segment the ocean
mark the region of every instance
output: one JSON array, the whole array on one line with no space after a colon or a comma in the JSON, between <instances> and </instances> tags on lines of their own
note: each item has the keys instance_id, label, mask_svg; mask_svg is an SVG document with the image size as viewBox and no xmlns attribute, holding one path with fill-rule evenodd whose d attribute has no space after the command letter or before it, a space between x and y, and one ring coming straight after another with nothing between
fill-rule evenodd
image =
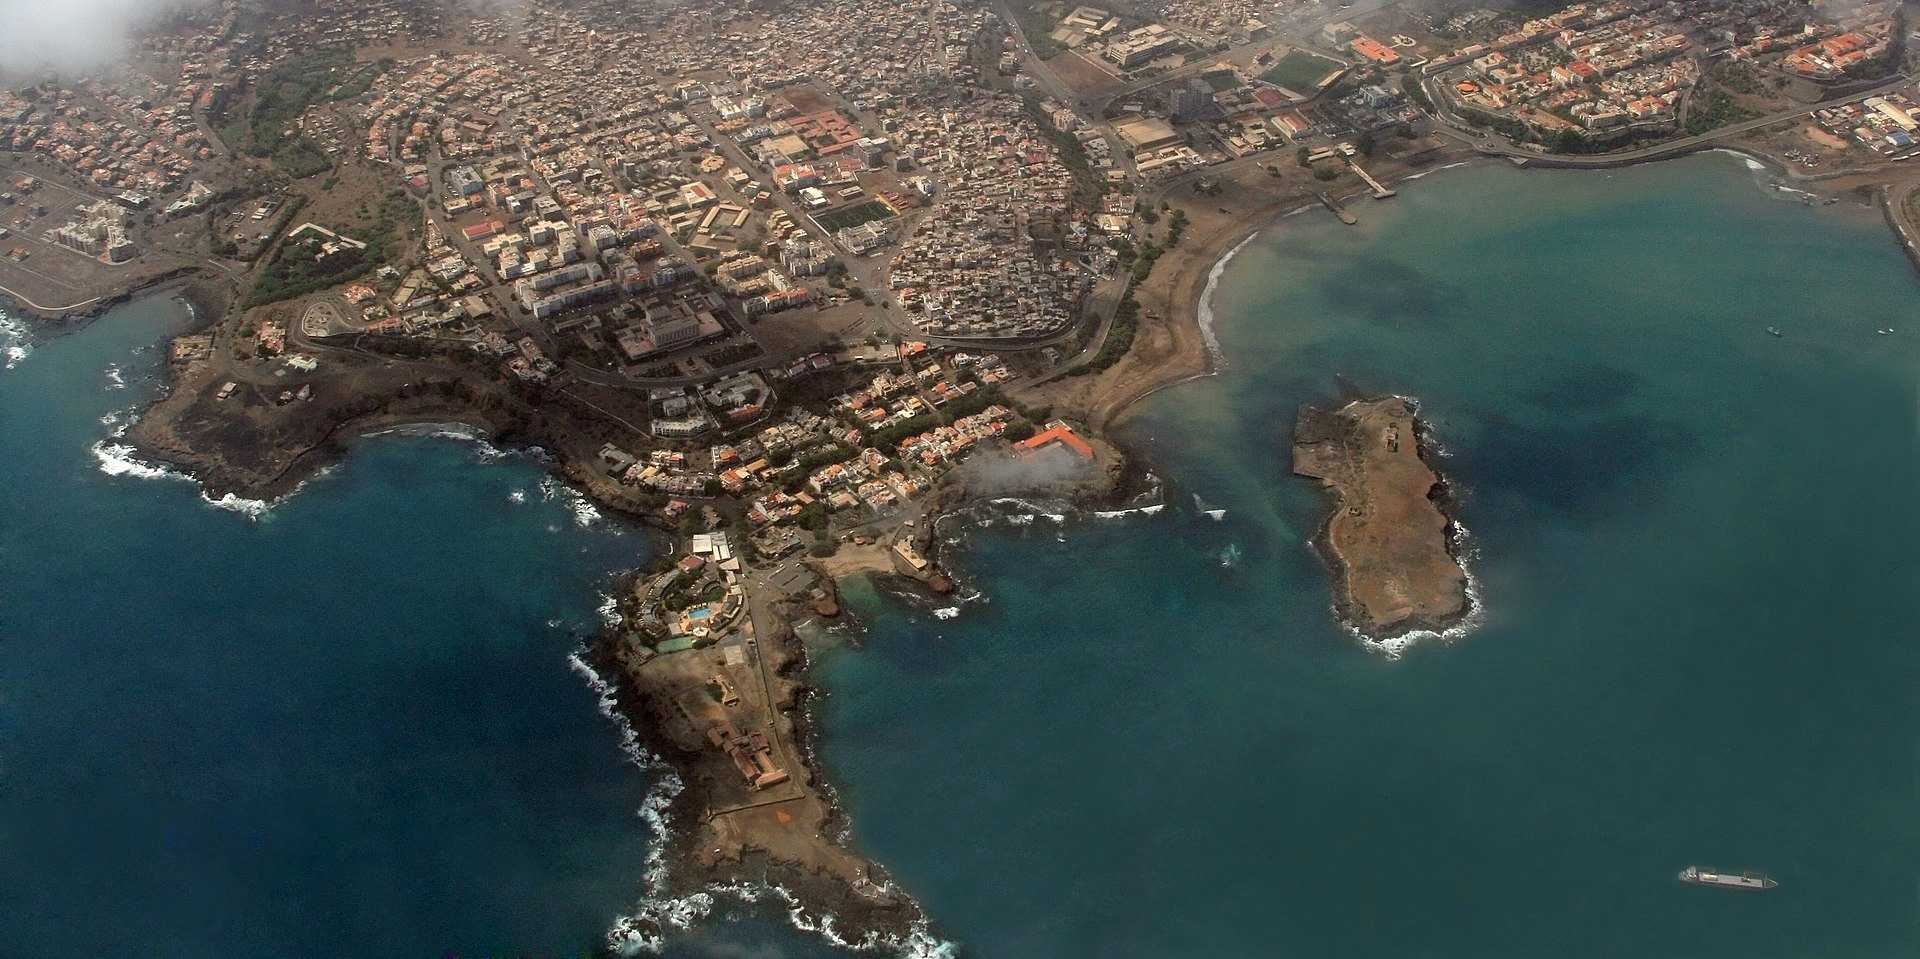
<instances>
[{"instance_id":1,"label":"ocean","mask_svg":"<svg viewBox=\"0 0 1920 959\"><path fill-rule=\"evenodd\" d=\"M1920 590L1920 324L1908 320L1919 284L1876 213L1851 204L1809 208L1726 154L1606 173L1540 172L1481 165L1420 179L1346 228L1317 210L1272 224L1222 268L1210 309L1223 372L1155 394L1122 433L1168 484L1165 508L1101 516L1008 502L942 524L965 599L905 600L856 580L845 591L860 628L837 628L814 664L821 756L861 850L884 864L966 956L1900 957L1920 949L1920 638L1908 607ZM621 736L568 662L614 572L645 560L645 536L582 510L529 459L437 437L381 436L263 516L213 508L185 481L107 475L95 448L152 386L160 337L185 320L178 303L150 298L24 354L0 375L0 583L0 934L38 954L266 955L580 953L637 900L652 831L636 813L656 780L621 753ZM1288 432L1301 402L1334 402L1344 389L1419 397L1449 476L1482 611L1460 635L1370 649L1332 619L1326 573L1309 545L1328 503L1288 469ZM688 959L842 955L762 903L721 906L664 951ZM1687 864L1769 871L1781 888L1751 896L1681 885Z\"/></svg>"},{"instance_id":2,"label":"ocean","mask_svg":"<svg viewBox=\"0 0 1920 959\"><path fill-rule=\"evenodd\" d=\"M164 296L131 302L77 333L34 345L14 339L0 386L0 884L0 955L274 956L580 954L599 945L612 919L636 904L652 833L639 813L652 782L621 750L622 736L568 656L599 624L597 608L616 571L643 563L654 547L646 534L598 517L530 458L459 439L395 435L361 441L347 460L278 505L205 502L196 485L127 461L112 436L161 382L164 338L190 321L185 304Z\"/></svg>"},{"instance_id":3,"label":"ocean","mask_svg":"<svg viewBox=\"0 0 1920 959\"><path fill-rule=\"evenodd\" d=\"M1601 174L1476 166L1423 178L1346 227L1317 210L1273 224L1225 265L1211 305L1224 371L1156 394L1122 434L1169 483L1168 507L1155 514L1061 518L1013 504L951 529L962 578L982 597L952 613L851 590L868 637L822 659L823 759L851 814L855 839L925 903L941 934L980 956L1893 957L1920 954L1920 637L1910 605L1920 590L1919 284L1876 213L1853 205L1808 208L1725 154ZM1371 650L1333 621L1327 574L1309 545L1329 505L1312 483L1289 476L1289 434L1299 404L1335 402L1344 389L1417 396L1442 451L1483 611L1461 637ZM1758 896L1683 886L1674 877L1686 865L1767 870L1782 886Z\"/></svg>"}]
</instances>

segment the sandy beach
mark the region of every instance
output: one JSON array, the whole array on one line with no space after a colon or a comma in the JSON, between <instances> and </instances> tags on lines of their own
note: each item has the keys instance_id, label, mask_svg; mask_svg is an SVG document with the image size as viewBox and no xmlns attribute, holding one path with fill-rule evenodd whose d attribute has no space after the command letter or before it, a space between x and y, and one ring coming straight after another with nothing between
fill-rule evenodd
<instances>
[{"instance_id":1,"label":"sandy beach","mask_svg":"<svg viewBox=\"0 0 1920 959\"><path fill-rule=\"evenodd\" d=\"M1169 385L1212 372L1215 360L1199 322L1200 305L1215 265L1239 244L1295 209L1317 203L1316 194L1325 189L1337 197L1352 197L1366 191L1350 173L1330 182L1315 181L1289 157L1269 156L1256 161L1241 160L1175 179L1140 196L1143 209L1167 204L1185 212L1187 221L1178 244L1162 253L1148 278L1133 288L1141 315L1132 349L1109 369L1093 375L1060 378L1030 390L1034 402L1051 403L1059 413L1082 419L1097 433L1123 421L1138 401ZM1432 154L1416 167L1386 159L1369 163L1370 173L1387 184L1473 157L1470 151L1455 149ZM1157 242L1164 242L1169 216L1165 211L1149 235ZM1210 178L1218 188L1211 195L1199 192L1196 186ZM1279 175L1268 172L1276 163Z\"/></svg>"}]
</instances>

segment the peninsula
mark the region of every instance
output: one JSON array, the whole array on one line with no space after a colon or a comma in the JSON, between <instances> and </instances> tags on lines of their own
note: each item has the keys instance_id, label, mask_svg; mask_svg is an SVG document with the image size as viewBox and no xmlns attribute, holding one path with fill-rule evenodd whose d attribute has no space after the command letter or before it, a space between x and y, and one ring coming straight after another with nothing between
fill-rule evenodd
<instances>
[{"instance_id":1,"label":"peninsula","mask_svg":"<svg viewBox=\"0 0 1920 959\"><path fill-rule=\"evenodd\" d=\"M1333 412L1304 406L1299 415L1293 439L1293 473L1318 479L1334 494L1335 508L1318 543L1335 576L1335 606L1343 620L1370 638L1381 639L1421 630L1441 631L1456 624L1472 610L1466 574L1452 548L1453 524L1441 507L1445 485L1424 458L1416 405L1403 396L1355 401Z\"/></svg>"}]
</instances>

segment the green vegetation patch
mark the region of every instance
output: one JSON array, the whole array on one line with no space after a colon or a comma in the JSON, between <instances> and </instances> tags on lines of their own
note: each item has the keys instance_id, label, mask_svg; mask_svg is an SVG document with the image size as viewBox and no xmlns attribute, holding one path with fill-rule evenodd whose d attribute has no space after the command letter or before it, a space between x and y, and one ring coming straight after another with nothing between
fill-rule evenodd
<instances>
[{"instance_id":1,"label":"green vegetation patch","mask_svg":"<svg viewBox=\"0 0 1920 959\"><path fill-rule=\"evenodd\" d=\"M1323 80L1344 66L1340 62L1295 48L1260 76L1264 81L1303 93L1312 91Z\"/></svg>"},{"instance_id":2,"label":"green vegetation patch","mask_svg":"<svg viewBox=\"0 0 1920 959\"><path fill-rule=\"evenodd\" d=\"M1105 192L1104 177L1095 171L1083 144L1073 135L1054 126L1049 115L1041 109L1039 98L1031 93L1023 94L1024 106L1031 119L1054 143L1060 160L1074 178L1076 202L1088 202Z\"/></svg>"},{"instance_id":3,"label":"green vegetation patch","mask_svg":"<svg viewBox=\"0 0 1920 959\"><path fill-rule=\"evenodd\" d=\"M893 218L896 214L891 207L881 200L875 199L855 206L834 210L815 216L815 220L822 228L831 232L875 221Z\"/></svg>"},{"instance_id":4,"label":"green vegetation patch","mask_svg":"<svg viewBox=\"0 0 1920 959\"><path fill-rule=\"evenodd\" d=\"M1236 73L1231 70L1216 70L1204 74L1201 78L1216 94L1240 87L1240 81Z\"/></svg>"},{"instance_id":5,"label":"green vegetation patch","mask_svg":"<svg viewBox=\"0 0 1920 959\"><path fill-rule=\"evenodd\" d=\"M1703 134L1727 125L1758 117L1760 114L1741 106L1725 90L1715 89L1703 101L1697 100L1690 105L1685 123L1685 132L1690 135Z\"/></svg>"},{"instance_id":6,"label":"green vegetation patch","mask_svg":"<svg viewBox=\"0 0 1920 959\"><path fill-rule=\"evenodd\" d=\"M251 110L242 118L234 118L221 125L218 132L231 148L255 157L269 158L289 175L298 178L315 175L331 168L332 163L321 150L293 127L300 116L316 103L356 97L364 93L381 71L381 64L368 64L354 71L352 53L342 47L320 49L284 61L259 79Z\"/></svg>"},{"instance_id":7,"label":"green vegetation patch","mask_svg":"<svg viewBox=\"0 0 1920 959\"><path fill-rule=\"evenodd\" d=\"M243 304L249 308L301 296L360 278L385 263L396 254L407 223L419 215L419 209L404 191L394 190L383 197L376 222L371 226L348 230L342 234L367 244L364 249L341 252L323 260L317 257L318 238L307 237L283 242L260 275Z\"/></svg>"},{"instance_id":8,"label":"green vegetation patch","mask_svg":"<svg viewBox=\"0 0 1920 959\"><path fill-rule=\"evenodd\" d=\"M1049 15L1047 8L1055 5L1038 3L1033 0L1014 0L1009 5L1021 31L1036 55L1045 60L1065 51L1065 47L1051 38L1051 32L1069 9L1065 7L1059 7L1060 16Z\"/></svg>"}]
</instances>

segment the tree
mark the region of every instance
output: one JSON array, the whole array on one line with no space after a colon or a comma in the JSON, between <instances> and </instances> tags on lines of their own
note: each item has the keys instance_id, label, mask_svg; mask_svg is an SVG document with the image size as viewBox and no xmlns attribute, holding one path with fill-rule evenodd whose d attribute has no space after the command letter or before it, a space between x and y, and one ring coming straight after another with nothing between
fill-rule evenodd
<instances>
[{"instance_id":1,"label":"tree","mask_svg":"<svg viewBox=\"0 0 1920 959\"><path fill-rule=\"evenodd\" d=\"M1296 152L1296 161L1299 166L1304 167L1310 167L1310 162L1311 150L1305 146L1300 146Z\"/></svg>"}]
</instances>

